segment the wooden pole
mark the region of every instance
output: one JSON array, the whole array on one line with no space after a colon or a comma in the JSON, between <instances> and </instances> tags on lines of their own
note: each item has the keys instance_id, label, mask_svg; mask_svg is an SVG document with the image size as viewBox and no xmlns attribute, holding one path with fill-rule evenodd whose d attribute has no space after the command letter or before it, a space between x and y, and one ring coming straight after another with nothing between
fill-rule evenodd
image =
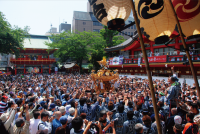
<instances>
[{"instance_id":1,"label":"wooden pole","mask_svg":"<svg viewBox=\"0 0 200 134\"><path fill-rule=\"evenodd\" d=\"M160 120L159 116L156 102L154 89L153 84L151 73L148 60L144 45L144 41L143 40L141 31L139 25L137 16L135 8L133 1L134 0L130 0L131 2L132 9L133 11L133 15L137 29L138 34L140 39L140 43L143 55L143 56L145 63L146 71L148 76L149 84L151 92L151 93L153 104L155 116L156 121L157 125L158 134L162 134L160 122Z\"/></svg>"},{"instance_id":2,"label":"wooden pole","mask_svg":"<svg viewBox=\"0 0 200 134\"><path fill-rule=\"evenodd\" d=\"M196 87L196 89L200 100L200 96L199 83L198 82L196 73L194 69L193 63L191 59L191 57L187 48L184 37L182 31L179 21L177 15L175 11L172 3L171 0L168 0L171 2L169 2L175 17L177 25L181 39L186 53L190 66L195 83Z\"/></svg>"}]
</instances>

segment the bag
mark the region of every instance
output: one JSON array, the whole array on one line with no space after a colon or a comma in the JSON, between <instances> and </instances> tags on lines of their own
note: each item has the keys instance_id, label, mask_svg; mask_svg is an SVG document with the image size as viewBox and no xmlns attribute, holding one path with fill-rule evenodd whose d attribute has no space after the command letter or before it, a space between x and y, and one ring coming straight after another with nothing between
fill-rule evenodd
<instances>
[{"instance_id":1,"label":"bag","mask_svg":"<svg viewBox=\"0 0 200 134\"><path fill-rule=\"evenodd\" d=\"M45 124L43 123L39 123L38 126L38 131L39 129L39 125L41 124Z\"/></svg>"},{"instance_id":2,"label":"bag","mask_svg":"<svg viewBox=\"0 0 200 134\"><path fill-rule=\"evenodd\" d=\"M192 134L198 134L198 125L195 123L193 123L191 127L192 129Z\"/></svg>"},{"instance_id":3,"label":"bag","mask_svg":"<svg viewBox=\"0 0 200 134\"><path fill-rule=\"evenodd\" d=\"M188 129L189 127L191 127L191 131L193 132L191 134L198 134L198 125L196 123L187 123L185 127L186 127L186 129ZM185 133L184 131L183 133ZM187 127L186 126L187 126ZM187 131L187 130L186 131Z\"/></svg>"}]
</instances>

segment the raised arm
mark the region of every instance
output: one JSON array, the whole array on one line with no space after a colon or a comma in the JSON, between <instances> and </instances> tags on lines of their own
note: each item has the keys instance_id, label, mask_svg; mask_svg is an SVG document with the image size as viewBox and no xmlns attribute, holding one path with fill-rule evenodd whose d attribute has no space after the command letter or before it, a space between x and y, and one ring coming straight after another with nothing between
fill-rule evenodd
<instances>
[{"instance_id":1,"label":"raised arm","mask_svg":"<svg viewBox=\"0 0 200 134\"><path fill-rule=\"evenodd\" d=\"M75 119L78 115L78 112L77 108L78 106L78 102L75 102L75 112L74 117Z\"/></svg>"},{"instance_id":2,"label":"raised arm","mask_svg":"<svg viewBox=\"0 0 200 134\"><path fill-rule=\"evenodd\" d=\"M99 121L97 122L97 126L99 129L99 134L103 134L101 125Z\"/></svg>"},{"instance_id":3,"label":"raised arm","mask_svg":"<svg viewBox=\"0 0 200 134\"><path fill-rule=\"evenodd\" d=\"M105 132L111 127L111 123L110 123L102 130Z\"/></svg>"},{"instance_id":4,"label":"raised arm","mask_svg":"<svg viewBox=\"0 0 200 134\"><path fill-rule=\"evenodd\" d=\"M37 104L36 103L34 104L35 106L29 113L30 116L32 114L33 116L33 111L37 108Z\"/></svg>"},{"instance_id":5,"label":"raised arm","mask_svg":"<svg viewBox=\"0 0 200 134\"><path fill-rule=\"evenodd\" d=\"M112 120L111 125L113 132L113 134L117 134L116 133L114 126L114 120L113 122Z\"/></svg>"},{"instance_id":6,"label":"raised arm","mask_svg":"<svg viewBox=\"0 0 200 134\"><path fill-rule=\"evenodd\" d=\"M87 134L88 130L89 130L92 123L92 121L90 121L84 131L83 134Z\"/></svg>"},{"instance_id":7,"label":"raised arm","mask_svg":"<svg viewBox=\"0 0 200 134\"><path fill-rule=\"evenodd\" d=\"M29 121L30 121L30 116L28 111L29 107L27 103L25 107L26 116L26 120Z\"/></svg>"},{"instance_id":8,"label":"raised arm","mask_svg":"<svg viewBox=\"0 0 200 134\"><path fill-rule=\"evenodd\" d=\"M80 95L79 100L84 96L85 92L85 90L82 90L82 94Z\"/></svg>"}]
</instances>

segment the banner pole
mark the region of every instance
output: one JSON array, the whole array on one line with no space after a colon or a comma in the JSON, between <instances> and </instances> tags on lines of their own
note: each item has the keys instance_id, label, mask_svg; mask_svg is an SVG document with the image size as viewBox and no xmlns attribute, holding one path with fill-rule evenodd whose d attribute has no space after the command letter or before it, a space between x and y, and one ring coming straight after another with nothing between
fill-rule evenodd
<instances>
[{"instance_id":1,"label":"banner pole","mask_svg":"<svg viewBox=\"0 0 200 134\"><path fill-rule=\"evenodd\" d=\"M132 11L133 9L133 15L137 29L138 34L140 39L140 43L143 55L143 56L145 63L146 70L148 77L150 89L153 103L154 110L156 122L157 126L158 134L162 134L160 122L160 120L159 116L156 102L154 89L153 84L151 73L148 60L144 45L144 41L143 40L142 35L138 21L138 20L134 4L133 0L129 0L131 1Z\"/></svg>"},{"instance_id":2,"label":"banner pole","mask_svg":"<svg viewBox=\"0 0 200 134\"><path fill-rule=\"evenodd\" d=\"M196 86L197 94L198 92L198 96L200 99L200 95L199 84L197 78L197 76L194 68L193 63L191 59L191 57L189 53L189 49L188 51L186 44L182 31L182 29L179 22L177 15L175 11L172 3L171 0L169 0L170 2L169 1L172 10L174 14L176 21L180 36L184 47L184 49L186 53L190 66L194 80Z\"/></svg>"}]
</instances>

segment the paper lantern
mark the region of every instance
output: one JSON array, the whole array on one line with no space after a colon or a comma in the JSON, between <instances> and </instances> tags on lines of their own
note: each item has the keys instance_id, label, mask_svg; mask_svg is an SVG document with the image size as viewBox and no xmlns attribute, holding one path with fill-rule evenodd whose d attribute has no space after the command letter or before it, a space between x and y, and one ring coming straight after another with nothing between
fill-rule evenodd
<instances>
[{"instance_id":1,"label":"paper lantern","mask_svg":"<svg viewBox=\"0 0 200 134\"><path fill-rule=\"evenodd\" d=\"M100 23L101 23L106 26L111 30L118 30L124 27L125 26L125 22L128 18L131 12L131 4L130 0L89 0L90 4L92 7L94 15Z\"/></svg>"},{"instance_id":2,"label":"paper lantern","mask_svg":"<svg viewBox=\"0 0 200 134\"><path fill-rule=\"evenodd\" d=\"M157 44L165 43L165 42L169 41L169 37L173 32L175 28L176 23L175 18L174 14L173 16L173 11L170 6L169 0L134 0L137 13L140 24L140 27L143 33L149 40L153 41Z\"/></svg>"},{"instance_id":3,"label":"paper lantern","mask_svg":"<svg viewBox=\"0 0 200 134\"><path fill-rule=\"evenodd\" d=\"M184 35L189 39L195 38L200 36L200 0L173 0L172 3L176 12L178 18Z\"/></svg>"}]
</instances>

